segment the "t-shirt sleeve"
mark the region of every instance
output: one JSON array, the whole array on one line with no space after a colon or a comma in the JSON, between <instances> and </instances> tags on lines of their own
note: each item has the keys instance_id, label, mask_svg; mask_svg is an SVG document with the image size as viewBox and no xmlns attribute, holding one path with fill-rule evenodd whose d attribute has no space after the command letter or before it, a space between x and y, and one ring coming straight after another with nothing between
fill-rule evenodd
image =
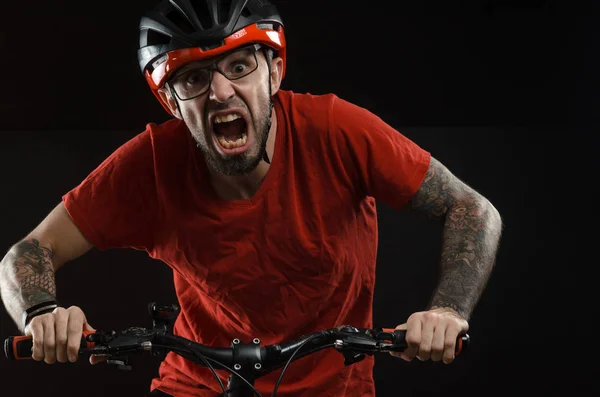
<instances>
[{"instance_id":1,"label":"t-shirt sleeve","mask_svg":"<svg viewBox=\"0 0 600 397\"><path fill-rule=\"evenodd\" d=\"M355 186L365 194L379 200L395 209L399 209L405 205L416 192L420 186L428 170L431 157L429 152L421 147L368 110L335 96L332 106L332 113L330 130L333 134L333 138L346 174Z\"/></svg>"},{"instance_id":2,"label":"t-shirt sleeve","mask_svg":"<svg viewBox=\"0 0 600 397\"><path fill-rule=\"evenodd\" d=\"M154 169L152 144L149 132L145 131L131 139L116 150L94 170L77 186L65 194L62 198L67 211L84 236L97 248L103 250L110 248L131 248L148 251L153 246L155 224L158 208Z\"/></svg>"}]
</instances>

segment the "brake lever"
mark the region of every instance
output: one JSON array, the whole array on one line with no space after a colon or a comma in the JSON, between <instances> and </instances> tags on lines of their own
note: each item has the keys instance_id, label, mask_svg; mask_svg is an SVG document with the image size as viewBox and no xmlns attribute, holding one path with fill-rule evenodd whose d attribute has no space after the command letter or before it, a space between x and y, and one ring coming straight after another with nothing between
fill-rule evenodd
<instances>
[{"instance_id":1,"label":"brake lever","mask_svg":"<svg viewBox=\"0 0 600 397\"><path fill-rule=\"evenodd\" d=\"M116 365L119 369L126 370L133 369L129 363L129 353L140 351L148 351L152 350L152 340L154 336L153 332L141 327L130 327L117 335L114 331L106 332L98 331L87 336L86 340L91 347L80 349L80 353L90 355L94 355L107 357L104 363ZM118 359L111 357L120 357Z\"/></svg>"},{"instance_id":2,"label":"brake lever","mask_svg":"<svg viewBox=\"0 0 600 397\"><path fill-rule=\"evenodd\" d=\"M368 355L372 355L380 350L379 347L379 342L367 331L359 329L355 327L345 325L337 328L335 335L334 347L341 352L344 357L344 365L348 366L363 360Z\"/></svg>"}]
</instances>

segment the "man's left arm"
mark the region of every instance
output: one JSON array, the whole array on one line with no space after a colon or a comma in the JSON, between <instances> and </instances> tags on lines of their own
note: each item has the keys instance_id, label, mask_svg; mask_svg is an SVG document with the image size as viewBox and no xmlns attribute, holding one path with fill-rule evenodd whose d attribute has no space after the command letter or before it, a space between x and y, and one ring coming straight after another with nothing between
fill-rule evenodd
<instances>
[{"instance_id":1,"label":"man's left arm","mask_svg":"<svg viewBox=\"0 0 600 397\"><path fill-rule=\"evenodd\" d=\"M410 361L415 357L421 360L443 361L447 363L453 361L457 335L468 331L468 321L487 283L493 268L502 228L502 221L499 213L490 201L453 175L444 165L432 157L428 170L420 187L406 207L410 211L423 215L427 218L443 222L443 239L439 282L433 294L428 310L412 314L404 324L399 325L396 329L407 329L406 339L409 347L401 354L393 354Z\"/></svg>"}]
</instances>

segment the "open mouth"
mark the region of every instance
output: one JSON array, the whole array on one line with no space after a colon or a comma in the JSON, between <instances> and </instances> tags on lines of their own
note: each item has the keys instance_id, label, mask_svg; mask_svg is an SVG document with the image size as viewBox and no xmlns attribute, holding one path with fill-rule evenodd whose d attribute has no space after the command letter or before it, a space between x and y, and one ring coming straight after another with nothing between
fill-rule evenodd
<instances>
[{"instance_id":1,"label":"open mouth","mask_svg":"<svg viewBox=\"0 0 600 397\"><path fill-rule=\"evenodd\" d=\"M216 116L213 121L213 129L215 137L222 151L228 154L231 153L237 153L245 150L245 149L248 144L248 132L246 120L238 114L230 113L231 114Z\"/></svg>"}]
</instances>

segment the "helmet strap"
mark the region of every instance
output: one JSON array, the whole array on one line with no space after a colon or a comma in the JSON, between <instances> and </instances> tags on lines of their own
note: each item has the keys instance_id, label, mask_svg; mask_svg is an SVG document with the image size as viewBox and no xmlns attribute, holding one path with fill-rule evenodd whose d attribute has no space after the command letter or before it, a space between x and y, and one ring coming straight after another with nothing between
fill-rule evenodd
<instances>
[{"instance_id":1,"label":"helmet strap","mask_svg":"<svg viewBox=\"0 0 600 397\"><path fill-rule=\"evenodd\" d=\"M271 126L271 122L272 112L274 105L272 98L271 73L270 63L265 49L265 57L267 61L268 72L269 90L269 114L266 126L267 139L265 139L263 147L263 159L268 165L270 162L266 148L267 141Z\"/></svg>"}]
</instances>

